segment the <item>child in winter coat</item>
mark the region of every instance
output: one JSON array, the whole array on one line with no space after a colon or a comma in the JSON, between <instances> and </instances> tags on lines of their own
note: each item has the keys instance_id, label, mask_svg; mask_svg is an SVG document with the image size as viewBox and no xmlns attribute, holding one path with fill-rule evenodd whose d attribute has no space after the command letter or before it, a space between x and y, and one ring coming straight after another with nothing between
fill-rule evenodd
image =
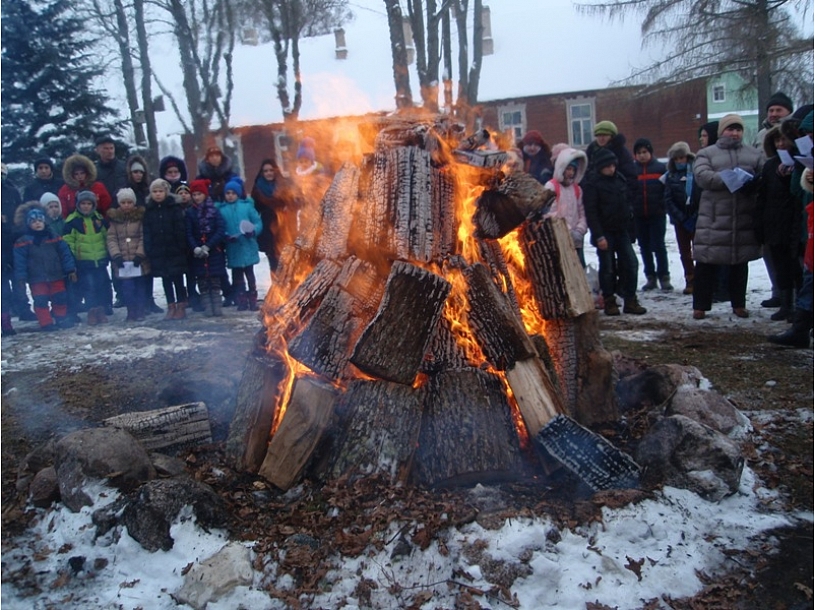
<instances>
[{"instance_id":1,"label":"child in winter coat","mask_svg":"<svg viewBox=\"0 0 816 610\"><path fill-rule=\"evenodd\" d=\"M170 184L162 178L151 182L150 197L147 202L143 221L145 252L150 262L153 275L162 278L162 285L169 306L164 320L177 320L186 318L187 295L184 284L184 275L187 270L187 249L184 211L170 191Z\"/></svg>"},{"instance_id":2,"label":"child in winter coat","mask_svg":"<svg viewBox=\"0 0 816 610\"><path fill-rule=\"evenodd\" d=\"M618 290L624 299L624 312L638 315L646 313L646 309L640 305L636 296L638 263L632 246L633 238L633 216L629 197L631 192L625 178L617 170L617 158L611 150L601 149L595 153L593 170L588 174L584 184L584 201L586 217L591 234L591 243L596 246L599 260L599 279L604 302L605 315L621 315L615 295Z\"/></svg>"},{"instance_id":3,"label":"child in winter coat","mask_svg":"<svg viewBox=\"0 0 816 610\"><path fill-rule=\"evenodd\" d=\"M565 219L576 249L577 254L582 267L586 267L583 249L584 237L588 230L583 201L583 192L578 184L583 178L587 164L587 158L584 152L570 148L565 148L560 151L556 159L553 178L546 183L544 187L555 192L555 197L545 217L559 217Z\"/></svg>"},{"instance_id":4,"label":"child in winter coat","mask_svg":"<svg viewBox=\"0 0 816 610\"><path fill-rule=\"evenodd\" d=\"M45 212L38 202L31 202L18 207L16 218L25 223L25 233L14 242L14 268L15 280L29 284L34 303L34 309L41 331L50 331L74 325L67 316L67 295L65 281L67 275L71 281L76 281L76 264L67 243L59 236L55 235L47 228ZM49 300L52 306L49 311Z\"/></svg>"},{"instance_id":5,"label":"child in winter coat","mask_svg":"<svg viewBox=\"0 0 816 610\"><path fill-rule=\"evenodd\" d=\"M665 243L666 219L664 184L661 178L666 172L666 166L654 158L652 144L647 138L639 138L634 143L635 164L637 179L633 208L637 238L644 266L644 272L647 281L642 290L647 291L656 289L659 281L661 289L665 291L673 291L670 279L667 251Z\"/></svg>"},{"instance_id":6,"label":"child in winter coat","mask_svg":"<svg viewBox=\"0 0 816 610\"><path fill-rule=\"evenodd\" d=\"M116 194L118 206L108 211L109 227L107 237L107 247L111 258L113 273L119 280L121 300L127 309L127 321L144 321L148 286L146 280L150 270L144 247L143 220L146 208L137 206L137 196L131 188L122 188Z\"/></svg>"},{"instance_id":7,"label":"child in winter coat","mask_svg":"<svg viewBox=\"0 0 816 610\"><path fill-rule=\"evenodd\" d=\"M188 246L193 253L192 270L197 282L204 313L207 316L222 316L221 285L221 277L226 271L225 241L226 237L226 226L224 218L209 196L209 180L200 179L194 181L189 185L192 192L192 206L187 209L185 217Z\"/></svg>"},{"instance_id":8,"label":"child in winter coat","mask_svg":"<svg viewBox=\"0 0 816 610\"><path fill-rule=\"evenodd\" d=\"M664 195L666 208L670 221L674 226L675 234L685 278L685 286L682 293L688 295L693 294L694 264L692 252L692 245L697 216L699 197L694 197L694 180L692 168L695 156L691 152L689 145L681 141L672 145L667 153L668 159L668 170L664 177L665 183Z\"/></svg>"},{"instance_id":9,"label":"child in winter coat","mask_svg":"<svg viewBox=\"0 0 816 610\"><path fill-rule=\"evenodd\" d=\"M224 187L224 203L216 204L226 223L227 244L226 249L228 267L232 270L232 285L235 301L239 311L257 311L257 290L253 266L260 261L258 244L256 236L262 229L262 222L251 198L243 198L243 183L233 178Z\"/></svg>"},{"instance_id":10,"label":"child in winter coat","mask_svg":"<svg viewBox=\"0 0 816 610\"><path fill-rule=\"evenodd\" d=\"M65 221L62 215L61 204L58 197L54 193L46 192L40 198L39 203L45 210L47 228L55 235L62 236L64 232Z\"/></svg>"},{"instance_id":11,"label":"child in winter coat","mask_svg":"<svg viewBox=\"0 0 816 610\"><path fill-rule=\"evenodd\" d=\"M188 270L185 275L185 284L189 305L194 311L199 312L204 311L199 294L196 288L195 276L192 269L193 265L193 254L191 248L188 252ZM184 210L185 214L192 204L192 200L190 186L186 181L180 181L175 185L171 187L171 192Z\"/></svg>"},{"instance_id":12,"label":"child in winter coat","mask_svg":"<svg viewBox=\"0 0 816 610\"><path fill-rule=\"evenodd\" d=\"M107 272L108 258L106 245L107 229L107 221L97 210L97 197L92 191L80 191L76 197L76 210L67 217L64 232L64 238L71 250L77 263L79 294L84 297L88 307L87 324L94 325L107 322L105 307L110 279Z\"/></svg>"}]
</instances>

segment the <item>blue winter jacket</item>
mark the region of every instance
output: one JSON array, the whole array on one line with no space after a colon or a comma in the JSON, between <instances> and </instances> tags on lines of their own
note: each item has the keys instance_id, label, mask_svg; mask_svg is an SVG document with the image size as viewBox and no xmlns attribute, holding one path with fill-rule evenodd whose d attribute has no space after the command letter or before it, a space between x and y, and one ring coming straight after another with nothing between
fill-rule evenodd
<instances>
[{"instance_id":1,"label":"blue winter jacket","mask_svg":"<svg viewBox=\"0 0 816 610\"><path fill-rule=\"evenodd\" d=\"M14 276L16 281L31 284L43 282L50 282L64 279L66 275L76 270L76 264L68 244L59 236L55 236L48 228L37 232L30 230L25 234L17 239L14 245Z\"/></svg>"},{"instance_id":2,"label":"blue winter jacket","mask_svg":"<svg viewBox=\"0 0 816 610\"><path fill-rule=\"evenodd\" d=\"M260 262L259 249L256 235L262 230L262 222L251 198L238 199L235 203L220 202L215 205L224 218L226 226L227 243L226 248L228 268L240 268L252 266ZM244 219L254 224L254 233L251 237L241 232L240 225Z\"/></svg>"}]
</instances>

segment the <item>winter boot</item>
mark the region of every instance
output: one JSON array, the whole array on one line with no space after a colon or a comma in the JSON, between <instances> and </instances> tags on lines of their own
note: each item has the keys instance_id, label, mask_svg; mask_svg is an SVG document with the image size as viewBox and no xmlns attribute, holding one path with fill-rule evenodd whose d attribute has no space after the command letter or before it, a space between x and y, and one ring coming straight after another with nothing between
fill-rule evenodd
<instances>
[{"instance_id":1,"label":"winter boot","mask_svg":"<svg viewBox=\"0 0 816 610\"><path fill-rule=\"evenodd\" d=\"M645 314L647 311L638 301L637 297L633 297L625 299L624 304L623 312L628 314L641 315Z\"/></svg>"},{"instance_id":2,"label":"winter boot","mask_svg":"<svg viewBox=\"0 0 816 610\"><path fill-rule=\"evenodd\" d=\"M164 318L164 320L171 320L175 319L175 317L176 303L168 303L167 308L166 314Z\"/></svg>"},{"instance_id":3,"label":"winter boot","mask_svg":"<svg viewBox=\"0 0 816 610\"><path fill-rule=\"evenodd\" d=\"M127 310L126 322L132 322L136 321L136 307L132 305L128 305L126 306Z\"/></svg>"},{"instance_id":4,"label":"winter boot","mask_svg":"<svg viewBox=\"0 0 816 610\"><path fill-rule=\"evenodd\" d=\"M200 302L202 309L202 311L206 317L213 317L213 303L210 292L209 279L203 279L198 282L198 287L200 291Z\"/></svg>"},{"instance_id":5,"label":"winter boot","mask_svg":"<svg viewBox=\"0 0 816 610\"><path fill-rule=\"evenodd\" d=\"M612 316L616 316L620 315L620 310L615 296L604 297L604 311L605 315Z\"/></svg>"},{"instance_id":6,"label":"winter boot","mask_svg":"<svg viewBox=\"0 0 816 610\"><path fill-rule=\"evenodd\" d=\"M786 346L801 348L806 348L810 346L810 332L813 327L813 312L797 308L794 313L794 317L792 325L786 332L780 334L769 336L767 340L775 344Z\"/></svg>"},{"instance_id":7,"label":"winter boot","mask_svg":"<svg viewBox=\"0 0 816 610\"><path fill-rule=\"evenodd\" d=\"M94 307L88 309L87 314L87 320L86 322L88 326L94 326L99 324L98 313L98 308Z\"/></svg>"},{"instance_id":8,"label":"winter boot","mask_svg":"<svg viewBox=\"0 0 816 610\"><path fill-rule=\"evenodd\" d=\"M782 290L780 293L780 300L781 302L779 310L771 315L770 319L774 321L792 320L794 312L793 301L793 290Z\"/></svg>"},{"instance_id":9,"label":"winter boot","mask_svg":"<svg viewBox=\"0 0 816 610\"><path fill-rule=\"evenodd\" d=\"M211 301L213 311L212 316L219 317L223 316L222 307L221 290L219 278L211 278L209 291L208 295Z\"/></svg>"},{"instance_id":10,"label":"winter boot","mask_svg":"<svg viewBox=\"0 0 816 610\"><path fill-rule=\"evenodd\" d=\"M186 318L186 310L188 303L185 301L181 301L176 303L175 314L173 319L177 320L181 320Z\"/></svg>"},{"instance_id":11,"label":"winter boot","mask_svg":"<svg viewBox=\"0 0 816 610\"><path fill-rule=\"evenodd\" d=\"M666 276L661 276L659 280L660 284L661 290L667 292L673 291L673 287L670 281L670 275L664 275Z\"/></svg>"},{"instance_id":12,"label":"winter boot","mask_svg":"<svg viewBox=\"0 0 816 610\"><path fill-rule=\"evenodd\" d=\"M16 335L16 331L13 329L11 317L11 313L2 313L2 336L9 336Z\"/></svg>"},{"instance_id":13,"label":"winter boot","mask_svg":"<svg viewBox=\"0 0 816 610\"><path fill-rule=\"evenodd\" d=\"M97 324L103 324L108 323L107 314L107 310L105 306L97 307Z\"/></svg>"},{"instance_id":14,"label":"winter boot","mask_svg":"<svg viewBox=\"0 0 816 610\"><path fill-rule=\"evenodd\" d=\"M205 307L202 296L196 291L188 293L188 299L189 305L194 312L205 312Z\"/></svg>"},{"instance_id":15,"label":"winter boot","mask_svg":"<svg viewBox=\"0 0 816 610\"><path fill-rule=\"evenodd\" d=\"M74 322L71 316L54 316L55 322L59 329L69 329L74 327Z\"/></svg>"},{"instance_id":16,"label":"winter boot","mask_svg":"<svg viewBox=\"0 0 816 610\"><path fill-rule=\"evenodd\" d=\"M245 290L241 290L236 293L235 300L237 307L237 311L246 311L249 309L248 298L248 292Z\"/></svg>"},{"instance_id":17,"label":"winter boot","mask_svg":"<svg viewBox=\"0 0 816 610\"><path fill-rule=\"evenodd\" d=\"M688 295L692 295L694 291L694 274L690 274L685 276L685 280L686 284L681 294Z\"/></svg>"},{"instance_id":18,"label":"winter boot","mask_svg":"<svg viewBox=\"0 0 816 610\"><path fill-rule=\"evenodd\" d=\"M657 280L656 276L650 275L647 278L647 282L643 285L642 290L645 291L655 290L657 287Z\"/></svg>"},{"instance_id":19,"label":"winter boot","mask_svg":"<svg viewBox=\"0 0 816 610\"><path fill-rule=\"evenodd\" d=\"M258 306L257 301L258 295L257 290L252 290L247 293L247 302L249 311L258 311Z\"/></svg>"},{"instance_id":20,"label":"winter boot","mask_svg":"<svg viewBox=\"0 0 816 610\"><path fill-rule=\"evenodd\" d=\"M38 319L36 313L32 312L30 308L27 307L21 311L18 317L19 321L37 321Z\"/></svg>"}]
</instances>

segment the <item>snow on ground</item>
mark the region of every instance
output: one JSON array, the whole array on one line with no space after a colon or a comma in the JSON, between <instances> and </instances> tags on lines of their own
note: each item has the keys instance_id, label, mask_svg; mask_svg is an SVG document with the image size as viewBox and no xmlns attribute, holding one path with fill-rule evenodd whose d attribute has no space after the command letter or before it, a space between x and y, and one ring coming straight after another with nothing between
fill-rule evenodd
<instances>
[{"instance_id":1,"label":"snow on ground","mask_svg":"<svg viewBox=\"0 0 816 610\"><path fill-rule=\"evenodd\" d=\"M775 498L746 466L738 493L717 503L708 503L689 491L666 488L652 500L615 510L604 509L602 522L558 532L547 518L520 518L508 520L500 530L488 530L475 523L451 529L424 552L415 548L409 556L391 560L389 547L379 553L350 559L337 557L322 590L308 606L314 608L357 608L351 595L363 577L377 583L369 607L385 609L409 606L413 596L424 589L435 593L421 608L453 607L456 590L445 583L449 578L483 591L491 589L474 549L482 548L489 558L531 571L516 580L511 588L521 608L585 609L587 603L596 602L623 609L636 608L664 594L680 597L694 594L703 587L697 573L712 573L729 566L729 551L748 548L769 529L813 518L813 513L786 514ZM118 530L96 539L90 517L92 510L114 499L115 492L108 490L99 493L96 506L74 514L61 506L49 511L38 509L38 523L22 536L5 542L2 555L3 576L1 604L4 608L26 610L59 607L63 610L181 609L171 596L183 583L182 570L191 563L210 557L228 542L223 532L203 532L188 515L181 515L170 532L176 542L172 551L151 553L142 549L125 531ZM718 326L742 326L746 332L768 332L770 310L761 309L758 302L770 295L762 260L751 263L748 296L749 320L735 319L727 303L716 304L707 320L691 321L690 297L679 294L684 282L671 227L666 231L675 292L640 295L649 312L640 318ZM138 347L119 353L123 329L108 325L85 330L90 351L109 359L142 358L159 349L192 350L198 341L210 339L206 331L162 330L146 327L128 329L128 341L139 339ZM209 610L248 608L279 609L285 606L262 591L270 583L283 590L293 585L288 576L277 578L274 562L255 574L253 586L236 588L229 596L208 605ZM54 368L39 348L41 336L28 334L26 340L3 341L2 372ZM21 597L21 590L5 578L27 564L50 585L33 597ZM70 333L49 333L47 341L56 343L70 361L81 367L85 344L68 351ZM69 571L68 558L85 556L87 569L63 583L61 576ZM248 346L259 322L246 315L235 321L237 332L246 332ZM631 341L660 341L660 332L624 332ZM268 287L268 269L264 261L256 271L262 294ZM478 597L484 608L508 608L495 598ZM811 409L802 409L795 417L808 422L814 417ZM592 248L587 248L588 263L596 261ZM490 493L490 489L478 487L472 493ZM163 305L159 288L156 297Z\"/></svg>"}]
</instances>

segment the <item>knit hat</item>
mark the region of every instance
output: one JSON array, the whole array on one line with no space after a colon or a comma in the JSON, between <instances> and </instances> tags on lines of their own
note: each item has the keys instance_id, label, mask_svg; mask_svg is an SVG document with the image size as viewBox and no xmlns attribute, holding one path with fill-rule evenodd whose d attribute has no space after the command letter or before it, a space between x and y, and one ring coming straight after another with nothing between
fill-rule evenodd
<instances>
[{"instance_id":1,"label":"knit hat","mask_svg":"<svg viewBox=\"0 0 816 610\"><path fill-rule=\"evenodd\" d=\"M190 182L189 186L191 194L198 192L208 196L209 192L210 181L206 179L197 179Z\"/></svg>"},{"instance_id":2,"label":"knit hat","mask_svg":"<svg viewBox=\"0 0 816 610\"><path fill-rule=\"evenodd\" d=\"M30 225L34 221L41 221L45 224L46 219L45 215L42 209L38 207L34 207L30 209L26 215L26 226Z\"/></svg>"},{"instance_id":3,"label":"knit hat","mask_svg":"<svg viewBox=\"0 0 816 610\"><path fill-rule=\"evenodd\" d=\"M241 181L234 178L229 180L226 184L224 188L224 194L228 191L232 191L236 193L240 198L243 193L243 185Z\"/></svg>"},{"instance_id":4,"label":"knit hat","mask_svg":"<svg viewBox=\"0 0 816 610\"><path fill-rule=\"evenodd\" d=\"M521 147L528 145L533 144L544 147L546 143L542 135L539 131L535 130L529 130L524 136L521 141Z\"/></svg>"},{"instance_id":5,"label":"knit hat","mask_svg":"<svg viewBox=\"0 0 816 610\"><path fill-rule=\"evenodd\" d=\"M313 138L309 137L306 137L300 142L296 156L297 160L306 159L311 162L314 162L316 157L315 152L315 142Z\"/></svg>"},{"instance_id":6,"label":"knit hat","mask_svg":"<svg viewBox=\"0 0 816 610\"><path fill-rule=\"evenodd\" d=\"M137 162L133 162L130 167L130 171L133 172L138 171L145 172L145 168L141 163Z\"/></svg>"},{"instance_id":7,"label":"knit hat","mask_svg":"<svg viewBox=\"0 0 816 610\"><path fill-rule=\"evenodd\" d=\"M136 195L132 188L120 188L116 195L117 200L120 204L126 200L136 203Z\"/></svg>"},{"instance_id":8,"label":"knit hat","mask_svg":"<svg viewBox=\"0 0 816 610\"><path fill-rule=\"evenodd\" d=\"M596 152L594 153L592 161L596 169L600 170L612 164L617 165L618 159L614 153L606 148L601 148Z\"/></svg>"},{"instance_id":9,"label":"knit hat","mask_svg":"<svg viewBox=\"0 0 816 610\"><path fill-rule=\"evenodd\" d=\"M205 157L209 156L212 154L216 154L224 156L221 150L218 146L213 145L213 146L208 147L205 154Z\"/></svg>"},{"instance_id":10,"label":"knit hat","mask_svg":"<svg viewBox=\"0 0 816 610\"><path fill-rule=\"evenodd\" d=\"M780 91L778 91L772 95L769 99L765 109L767 111L772 106L776 105L781 106L787 109L789 113L793 113L793 103L791 99L787 95Z\"/></svg>"},{"instance_id":11,"label":"knit hat","mask_svg":"<svg viewBox=\"0 0 816 610\"><path fill-rule=\"evenodd\" d=\"M639 138L634 142L633 150L636 154L641 148L646 148L650 154L654 154L653 146L650 140L646 138Z\"/></svg>"},{"instance_id":12,"label":"knit hat","mask_svg":"<svg viewBox=\"0 0 816 610\"><path fill-rule=\"evenodd\" d=\"M54 165L51 159L46 157L36 159L33 163L33 167L35 170L41 165L48 165L53 172L54 168Z\"/></svg>"},{"instance_id":13,"label":"knit hat","mask_svg":"<svg viewBox=\"0 0 816 610\"><path fill-rule=\"evenodd\" d=\"M744 129L744 123L742 117L736 114L731 113L724 116L720 119L718 124L717 131L718 136L722 136L725 129L733 125L738 125Z\"/></svg>"},{"instance_id":14,"label":"knit hat","mask_svg":"<svg viewBox=\"0 0 816 610\"><path fill-rule=\"evenodd\" d=\"M170 189L170 184L165 180L161 178L157 178L151 182L150 187L151 191L157 188L161 188L169 193Z\"/></svg>"},{"instance_id":15,"label":"knit hat","mask_svg":"<svg viewBox=\"0 0 816 610\"><path fill-rule=\"evenodd\" d=\"M593 133L595 136L600 135L607 135L614 136L618 134L618 130L616 125L612 121L604 120L599 122L594 126Z\"/></svg>"},{"instance_id":16,"label":"knit hat","mask_svg":"<svg viewBox=\"0 0 816 610\"><path fill-rule=\"evenodd\" d=\"M59 198L54 194L50 192L46 192L40 198L39 202L42 206L47 207L49 203L54 202L60 203Z\"/></svg>"},{"instance_id":17,"label":"knit hat","mask_svg":"<svg viewBox=\"0 0 816 610\"><path fill-rule=\"evenodd\" d=\"M92 191L85 190L79 192L76 197L76 205L78 206L81 202L86 201L90 201L96 206L98 202L97 197Z\"/></svg>"},{"instance_id":18,"label":"knit hat","mask_svg":"<svg viewBox=\"0 0 816 610\"><path fill-rule=\"evenodd\" d=\"M189 184L184 181L180 181L173 187L172 192L176 194L182 191L192 192Z\"/></svg>"}]
</instances>

